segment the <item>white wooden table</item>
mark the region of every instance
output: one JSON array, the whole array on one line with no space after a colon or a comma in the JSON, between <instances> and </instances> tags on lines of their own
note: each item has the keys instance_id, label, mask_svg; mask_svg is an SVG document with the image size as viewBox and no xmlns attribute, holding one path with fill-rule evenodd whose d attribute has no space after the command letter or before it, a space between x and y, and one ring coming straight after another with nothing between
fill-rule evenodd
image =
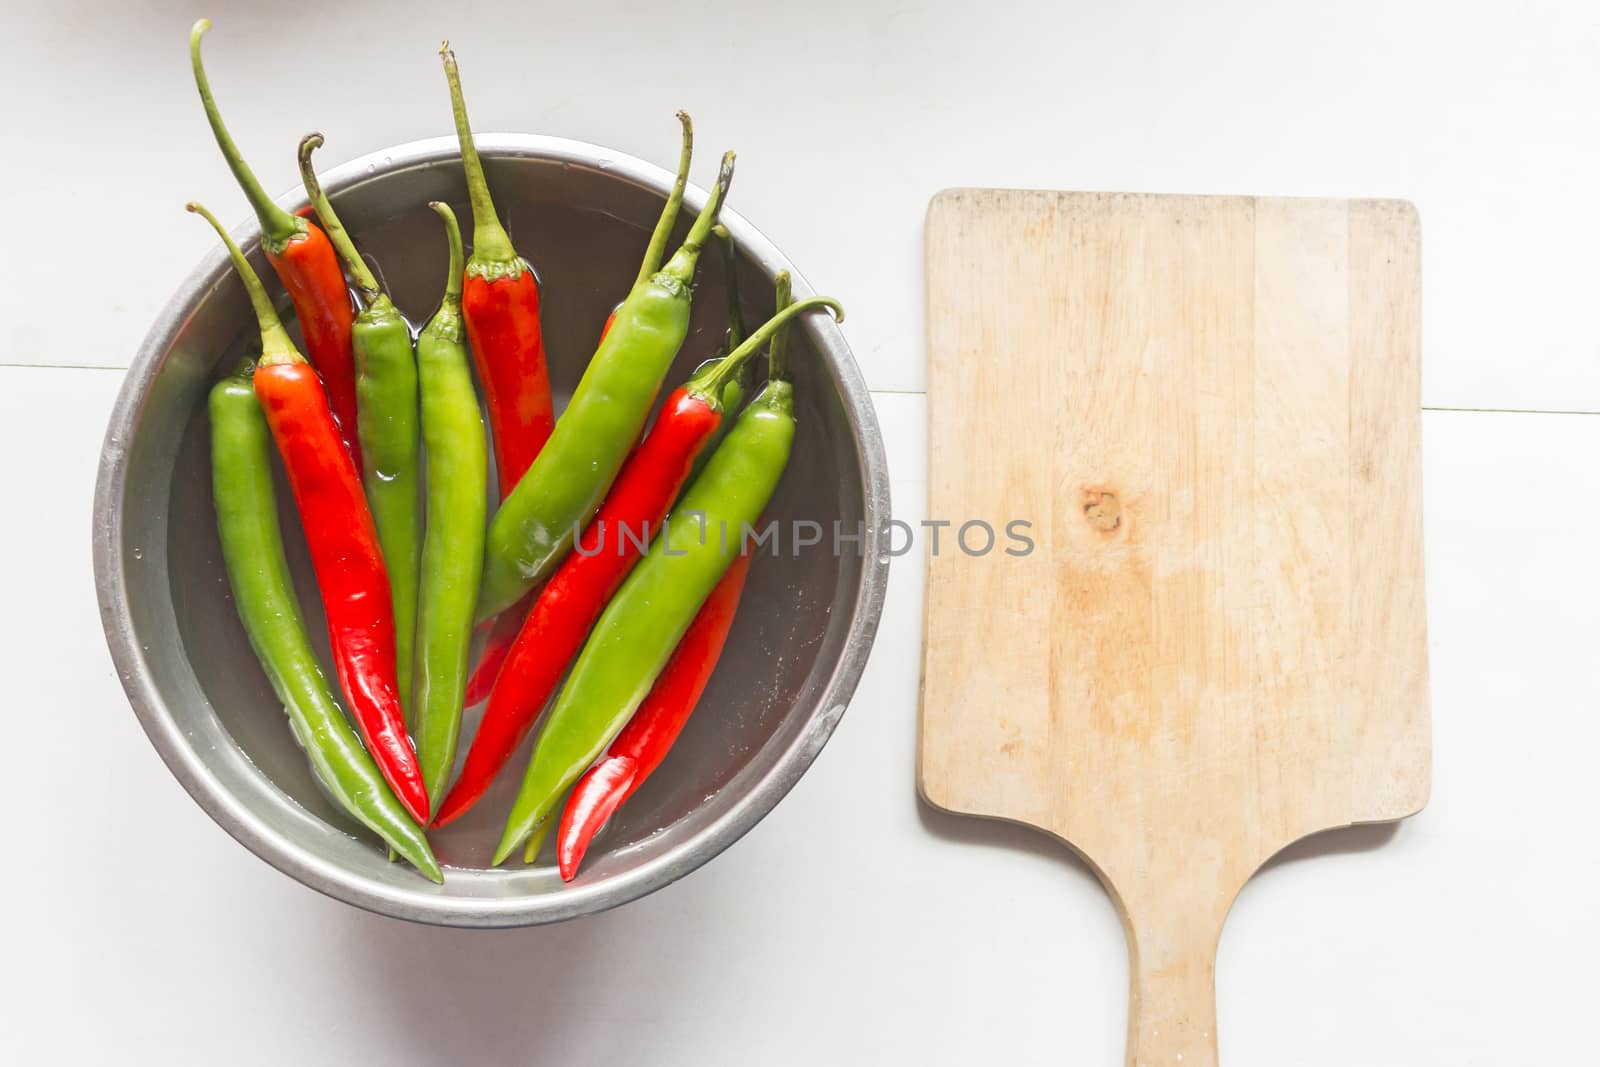
<instances>
[{"instance_id":1,"label":"white wooden table","mask_svg":"<svg viewBox=\"0 0 1600 1067\"><path fill-rule=\"evenodd\" d=\"M1396 831L1349 831L1297 847L1247 888L1224 934L1218 975L1222 1060L1231 1067L1414 1067L1578 1062L1588 1055L1600 868L1593 849L1600 700L1600 258L1600 11L1589 4L1016 3L679 5L583 4L264 5L212 2L208 58L223 107L269 189L290 186L297 135L323 129L330 161L449 129L436 43L447 32L460 53L477 125L578 136L670 163L676 106L693 111L703 145L741 149L736 205L852 311L846 328L884 423L898 517L923 518L921 215L933 191L958 184L1411 197L1424 218L1426 523L1436 769L1432 806ZM61 2L11 11L0 89L8 117L0 329L0 665L11 812L0 901L0 1063L634 1064L1121 1064L1127 975L1121 931L1092 874L1047 840L926 810L912 787L922 569L915 555L896 561L880 637L852 708L814 770L755 832L705 869L641 903L560 928L475 934L406 926L329 901L272 871L217 829L165 771L130 713L101 638L89 569L90 494L103 425L125 364L157 307L213 240L180 206L198 196L235 221L246 213L202 126L183 52L194 9Z\"/></svg>"}]
</instances>

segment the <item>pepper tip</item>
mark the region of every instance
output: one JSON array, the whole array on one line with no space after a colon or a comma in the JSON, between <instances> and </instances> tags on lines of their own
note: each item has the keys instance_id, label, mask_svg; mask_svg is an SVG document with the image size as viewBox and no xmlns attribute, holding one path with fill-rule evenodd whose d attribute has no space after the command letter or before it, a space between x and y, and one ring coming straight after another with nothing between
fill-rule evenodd
<instances>
[{"instance_id":1,"label":"pepper tip","mask_svg":"<svg viewBox=\"0 0 1600 1067\"><path fill-rule=\"evenodd\" d=\"M402 773L398 778L390 780L396 797L409 816L421 827L426 828L430 821L430 802L420 777L409 779Z\"/></svg>"},{"instance_id":2,"label":"pepper tip","mask_svg":"<svg viewBox=\"0 0 1600 1067\"><path fill-rule=\"evenodd\" d=\"M443 828L451 822L464 811L466 806L452 803L456 798L456 790L451 790L446 796L438 812L434 815L431 826L435 829Z\"/></svg>"},{"instance_id":3,"label":"pepper tip","mask_svg":"<svg viewBox=\"0 0 1600 1067\"><path fill-rule=\"evenodd\" d=\"M588 841L580 828L575 833L567 824L564 816L557 848L557 867L563 882L571 882L576 876L587 849Z\"/></svg>"}]
</instances>

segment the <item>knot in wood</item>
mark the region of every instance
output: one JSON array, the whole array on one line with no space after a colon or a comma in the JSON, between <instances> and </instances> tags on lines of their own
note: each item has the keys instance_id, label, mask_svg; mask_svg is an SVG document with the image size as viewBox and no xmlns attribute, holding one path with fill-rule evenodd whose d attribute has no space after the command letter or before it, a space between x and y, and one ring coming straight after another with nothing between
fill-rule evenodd
<instances>
[{"instance_id":1,"label":"knot in wood","mask_svg":"<svg viewBox=\"0 0 1600 1067\"><path fill-rule=\"evenodd\" d=\"M1095 529L1104 533L1115 531L1121 526L1121 503L1113 491L1087 488L1084 492L1083 512L1087 522Z\"/></svg>"}]
</instances>

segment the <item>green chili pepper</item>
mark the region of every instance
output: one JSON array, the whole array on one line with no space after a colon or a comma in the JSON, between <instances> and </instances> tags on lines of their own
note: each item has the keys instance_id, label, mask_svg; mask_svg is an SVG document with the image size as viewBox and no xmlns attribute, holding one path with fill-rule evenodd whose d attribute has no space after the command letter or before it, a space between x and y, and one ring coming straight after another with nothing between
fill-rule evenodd
<instances>
[{"instance_id":1,"label":"green chili pepper","mask_svg":"<svg viewBox=\"0 0 1600 1067\"><path fill-rule=\"evenodd\" d=\"M429 205L444 220L449 246L449 263L445 291L439 309L417 337L417 361L421 387L422 431L426 449L426 532L423 550L413 728L426 789L436 811L453 764L460 724L475 603L481 575L486 519L487 443L468 359L461 308L463 249L457 220L448 205L434 201Z\"/></svg>"},{"instance_id":2,"label":"green chili pepper","mask_svg":"<svg viewBox=\"0 0 1600 1067\"><path fill-rule=\"evenodd\" d=\"M415 640L421 534L419 504L418 374L408 322L384 292L334 212L312 168L311 153L324 142L321 134L309 134L300 142L299 157L304 187L332 242L356 284L362 306L351 327L356 376L357 426L363 469L363 482L389 576L396 634L396 676L402 701L410 701Z\"/></svg>"},{"instance_id":3,"label":"green chili pepper","mask_svg":"<svg viewBox=\"0 0 1600 1067\"><path fill-rule=\"evenodd\" d=\"M643 428L665 374L687 336L692 282L700 250L706 241L732 178L734 155L724 155L717 183L679 251L658 271L636 284L619 309L545 446L490 522L477 618L489 619L511 606L548 575L570 547L575 532L592 516Z\"/></svg>"},{"instance_id":4,"label":"green chili pepper","mask_svg":"<svg viewBox=\"0 0 1600 1067\"><path fill-rule=\"evenodd\" d=\"M209 397L214 501L223 556L239 615L263 669L286 710L294 734L325 788L345 809L437 884L444 878L422 832L390 790L378 768L347 721L311 647L291 581L280 533L270 461L273 440L252 386L247 362L240 371L216 384Z\"/></svg>"},{"instance_id":5,"label":"green chili pepper","mask_svg":"<svg viewBox=\"0 0 1600 1067\"><path fill-rule=\"evenodd\" d=\"M498 866L551 815L561 797L628 721L715 585L743 548L744 532L755 524L770 499L786 466L794 434L792 385L774 380L750 403L679 505L676 513L602 613L580 653L540 735L493 862ZM752 334L706 381L707 391L719 390L734 376L743 353L764 343L784 323L806 311L826 306L842 319L842 309L833 299L816 297L787 306Z\"/></svg>"}]
</instances>

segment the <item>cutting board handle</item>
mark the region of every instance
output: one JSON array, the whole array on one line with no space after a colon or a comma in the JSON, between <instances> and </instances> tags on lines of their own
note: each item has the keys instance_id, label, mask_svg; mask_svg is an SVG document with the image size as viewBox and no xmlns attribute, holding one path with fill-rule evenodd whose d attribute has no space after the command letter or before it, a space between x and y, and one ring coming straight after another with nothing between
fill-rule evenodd
<instances>
[{"instance_id":1,"label":"cutting board handle","mask_svg":"<svg viewBox=\"0 0 1600 1067\"><path fill-rule=\"evenodd\" d=\"M1127 1065L1138 1067L1218 1067L1215 1001L1215 959L1226 908L1216 909L1201 897L1150 902L1136 910L1123 909L1129 946L1131 984Z\"/></svg>"}]
</instances>

